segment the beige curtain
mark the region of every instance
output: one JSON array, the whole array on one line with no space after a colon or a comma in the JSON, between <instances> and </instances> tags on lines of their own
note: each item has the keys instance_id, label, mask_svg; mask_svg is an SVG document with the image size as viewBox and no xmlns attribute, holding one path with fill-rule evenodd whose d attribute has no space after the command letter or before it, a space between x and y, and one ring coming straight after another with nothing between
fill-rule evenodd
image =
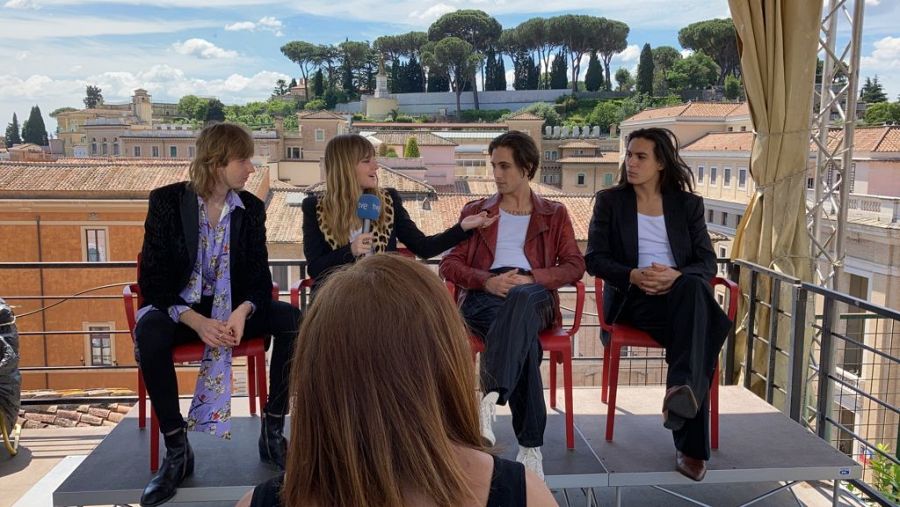
<instances>
[{"instance_id":1,"label":"beige curtain","mask_svg":"<svg viewBox=\"0 0 900 507\"><path fill-rule=\"evenodd\" d=\"M755 133L750 170L757 189L737 230L732 251L732 258L746 260L807 281L811 278L810 243L806 232L805 209L805 177L808 157L811 108L822 0L728 0L737 34L743 80ZM764 373L768 357L768 347L758 341L754 349L754 369ZM739 328L736 344L736 371L743 359L747 337L744 329ZM763 309L756 316L758 335L766 336L768 328L768 312ZM787 347L790 321L779 322L779 345ZM775 377L776 384L784 387L787 364L778 364ZM771 285L762 282L757 295L767 299ZM749 289L749 277L741 276L742 291L746 294ZM746 305L742 306L738 322L746 322ZM761 389L761 381L755 376L752 383L754 390ZM790 300L782 296L781 301L788 305Z\"/></svg>"}]
</instances>

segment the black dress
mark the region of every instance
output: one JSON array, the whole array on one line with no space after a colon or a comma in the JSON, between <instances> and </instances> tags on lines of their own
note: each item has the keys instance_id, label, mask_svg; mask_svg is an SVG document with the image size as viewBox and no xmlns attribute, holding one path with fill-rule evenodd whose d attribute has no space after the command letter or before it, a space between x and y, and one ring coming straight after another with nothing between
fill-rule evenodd
<instances>
[{"instance_id":1,"label":"black dress","mask_svg":"<svg viewBox=\"0 0 900 507\"><path fill-rule=\"evenodd\" d=\"M490 486L490 490L486 505L488 507L513 507L526 505L526 490L525 467L520 463L493 456L494 466ZM282 507L279 496L283 481L283 473L255 487L251 502L251 507Z\"/></svg>"}]
</instances>

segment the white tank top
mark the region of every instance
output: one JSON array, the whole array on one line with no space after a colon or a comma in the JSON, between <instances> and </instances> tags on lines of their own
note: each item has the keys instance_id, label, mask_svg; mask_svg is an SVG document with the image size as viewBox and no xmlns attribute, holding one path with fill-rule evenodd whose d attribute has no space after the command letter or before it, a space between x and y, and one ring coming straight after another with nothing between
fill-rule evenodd
<instances>
[{"instance_id":1,"label":"white tank top","mask_svg":"<svg viewBox=\"0 0 900 507\"><path fill-rule=\"evenodd\" d=\"M672 267L677 267L672 253L667 234L664 215L656 216L644 215L638 212L638 268L649 267L654 262Z\"/></svg>"},{"instance_id":2,"label":"white tank top","mask_svg":"<svg viewBox=\"0 0 900 507\"><path fill-rule=\"evenodd\" d=\"M524 244L531 215L514 215L506 212L501 209L498 224L498 230L494 261L490 269L505 267L514 267L529 271L531 270L530 264L524 253Z\"/></svg>"}]
</instances>

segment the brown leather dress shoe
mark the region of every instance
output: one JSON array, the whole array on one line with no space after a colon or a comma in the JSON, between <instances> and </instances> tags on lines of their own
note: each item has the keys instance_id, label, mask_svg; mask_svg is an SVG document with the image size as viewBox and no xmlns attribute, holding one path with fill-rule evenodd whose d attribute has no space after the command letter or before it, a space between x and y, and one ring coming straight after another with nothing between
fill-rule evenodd
<instances>
[{"instance_id":1,"label":"brown leather dress shoe","mask_svg":"<svg viewBox=\"0 0 900 507\"><path fill-rule=\"evenodd\" d=\"M699 459L688 456L679 451L676 451L676 468L678 472L695 481L702 481L705 476L707 468L704 460Z\"/></svg>"},{"instance_id":2,"label":"brown leather dress shoe","mask_svg":"<svg viewBox=\"0 0 900 507\"><path fill-rule=\"evenodd\" d=\"M698 403L690 387L686 385L668 387L663 402L663 410L664 426L669 429L675 431L679 430L684 424L686 419L691 419L696 416L698 409Z\"/></svg>"}]
</instances>

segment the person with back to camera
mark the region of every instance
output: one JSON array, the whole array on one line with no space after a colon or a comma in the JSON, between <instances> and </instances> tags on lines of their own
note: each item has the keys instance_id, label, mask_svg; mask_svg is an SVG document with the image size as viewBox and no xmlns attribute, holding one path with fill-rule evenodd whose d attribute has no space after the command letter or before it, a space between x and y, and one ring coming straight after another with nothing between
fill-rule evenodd
<instances>
[{"instance_id":1,"label":"person with back to camera","mask_svg":"<svg viewBox=\"0 0 900 507\"><path fill-rule=\"evenodd\" d=\"M239 507L364 506L385 507L418 506L556 506L556 502L541 480L521 465L486 453L481 442L476 398L471 387L476 374L470 355L466 327L440 279L426 266L398 255L373 255L328 276L304 318L295 350L291 380L291 399L294 408L290 428L291 437L285 473L257 486L237 503Z\"/></svg>"},{"instance_id":2,"label":"person with back to camera","mask_svg":"<svg viewBox=\"0 0 900 507\"><path fill-rule=\"evenodd\" d=\"M716 272L716 259L706 226L703 198L693 193L692 173L679 154L675 135L666 129L649 128L636 130L628 135L626 152L618 185L597 193L585 257L588 273L604 280L604 314L609 322L623 322L645 331L665 349L668 368L663 406L664 426L672 431L676 449L676 469L693 480L702 481L710 455L709 430L709 388L718 356L732 322L716 302L709 282Z\"/></svg>"},{"instance_id":3,"label":"person with back to camera","mask_svg":"<svg viewBox=\"0 0 900 507\"><path fill-rule=\"evenodd\" d=\"M302 201L304 253L308 263L307 272L318 283L334 268L351 263L363 255L397 250L398 240L420 258L430 258L450 248L469 237L471 230L497 220L484 213L465 219L444 232L431 236L424 235L410 218L396 189L378 187L378 166L373 145L365 138L356 134L337 135L326 146L324 162L326 188L321 196L311 195ZM377 202L378 214L369 224L358 217L358 206L367 202ZM365 229L370 224L371 232Z\"/></svg>"}]
</instances>

